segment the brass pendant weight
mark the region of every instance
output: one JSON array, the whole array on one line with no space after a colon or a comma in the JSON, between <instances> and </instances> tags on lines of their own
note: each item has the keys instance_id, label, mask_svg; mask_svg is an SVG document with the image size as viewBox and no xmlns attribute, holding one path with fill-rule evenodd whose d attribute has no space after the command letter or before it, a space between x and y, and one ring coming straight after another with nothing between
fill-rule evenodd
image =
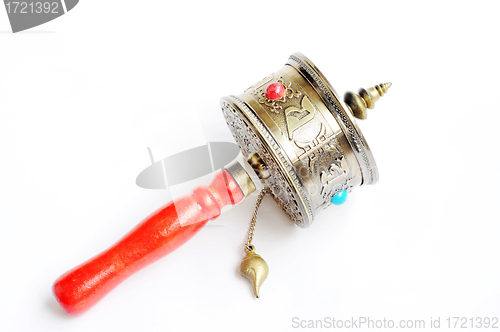
<instances>
[{"instance_id":1,"label":"brass pendant weight","mask_svg":"<svg viewBox=\"0 0 500 332\"><path fill-rule=\"evenodd\" d=\"M245 252L246 254L240 266L240 271L241 275L250 280L252 284L255 297L259 299L260 293L260 287L266 279L269 273L269 267L263 258L255 252L255 248L252 244L253 237L256 223L257 213L262 200L266 194L270 193L270 191L267 187L262 189L257 199L255 209L252 218L245 247Z\"/></svg>"},{"instance_id":2,"label":"brass pendant weight","mask_svg":"<svg viewBox=\"0 0 500 332\"><path fill-rule=\"evenodd\" d=\"M251 281L255 297L258 298L260 297L260 288L263 283L266 279L269 273L269 268L267 264L263 258L255 252L255 247L252 245L245 248L246 254L240 266L240 271L243 276Z\"/></svg>"}]
</instances>

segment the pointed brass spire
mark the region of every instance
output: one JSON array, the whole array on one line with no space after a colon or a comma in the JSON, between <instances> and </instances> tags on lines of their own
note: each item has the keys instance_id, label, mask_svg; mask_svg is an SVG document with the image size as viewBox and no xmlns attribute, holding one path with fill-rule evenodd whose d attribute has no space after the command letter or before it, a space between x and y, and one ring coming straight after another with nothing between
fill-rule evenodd
<instances>
[{"instance_id":1,"label":"pointed brass spire","mask_svg":"<svg viewBox=\"0 0 500 332\"><path fill-rule=\"evenodd\" d=\"M383 83L370 88L365 90L364 88L359 89L358 94L349 91L345 93L344 97L344 101L348 106L355 117L359 119L367 119L367 108L372 109L375 107L375 102L379 100L388 90L391 87L392 83Z\"/></svg>"}]
</instances>

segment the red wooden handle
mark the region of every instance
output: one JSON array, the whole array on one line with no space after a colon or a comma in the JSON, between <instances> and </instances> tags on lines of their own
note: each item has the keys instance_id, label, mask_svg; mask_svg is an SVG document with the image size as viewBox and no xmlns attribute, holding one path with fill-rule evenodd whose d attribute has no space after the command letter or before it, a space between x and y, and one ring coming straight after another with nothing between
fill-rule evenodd
<instances>
[{"instance_id":1,"label":"red wooden handle","mask_svg":"<svg viewBox=\"0 0 500 332\"><path fill-rule=\"evenodd\" d=\"M217 173L215 178L209 186L196 188L193 193L171 202L150 215L113 246L80 265L67 272L57 279L53 286L53 292L56 298L65 311L72 315L81 314L90 308L130 275L159 259L178 248L197 233L209 220L220 216L222 206L239 203L245 197L234 179L225 170Z\"/></svg>"}]
</instances>

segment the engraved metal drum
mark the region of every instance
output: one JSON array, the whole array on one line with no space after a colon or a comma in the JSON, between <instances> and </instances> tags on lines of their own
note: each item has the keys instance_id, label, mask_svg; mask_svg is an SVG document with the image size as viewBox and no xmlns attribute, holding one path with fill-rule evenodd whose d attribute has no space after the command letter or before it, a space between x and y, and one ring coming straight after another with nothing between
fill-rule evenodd
<instances>
[{"instance_id":1,"label":"engraved metal drum","mask_svg":"<svg viewBox=\"0 0 500 332\"><path fill-rule=\"evenodd\" d=\"M326 79L311 61L299 53L293 53L282 69L266 77L238 96L228 96L221 99L221 106L227 123L244 156L257 155L271 176L260 178L270 189L275 200L284 212L298 225L305 228L310 226L319 211L331 205L330 201L337 192L344 190L350 192L353 187L368 184L374 184L378 178L377 168L371 152L350 111ZM273 100L266 97L266 90L269 85L276 82L280 83L287 89L281 98Z\"/></svg>"}]
</instances>

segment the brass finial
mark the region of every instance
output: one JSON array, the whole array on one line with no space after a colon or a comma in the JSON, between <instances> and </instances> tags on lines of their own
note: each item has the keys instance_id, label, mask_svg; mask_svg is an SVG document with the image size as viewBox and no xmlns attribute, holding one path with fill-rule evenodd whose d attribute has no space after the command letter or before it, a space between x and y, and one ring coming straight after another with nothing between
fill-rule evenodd
<instances>
[{"instance_id":1,"label":"brass finial","mask_svg":"<svg viewBox=\"0 0 500 332\"><path fill-rule=\"evenodd\" d=\"M344 101L348 106L355 117L359 119L367 119L367 108L372 109L375 107L375 102L379 100L387 91L391 87L392 83L382 83L384 84L379 84L366 90L363 88L359 89L358 94L349 91L345 93L344 97Z\"/></svg>"}]
</instances>

